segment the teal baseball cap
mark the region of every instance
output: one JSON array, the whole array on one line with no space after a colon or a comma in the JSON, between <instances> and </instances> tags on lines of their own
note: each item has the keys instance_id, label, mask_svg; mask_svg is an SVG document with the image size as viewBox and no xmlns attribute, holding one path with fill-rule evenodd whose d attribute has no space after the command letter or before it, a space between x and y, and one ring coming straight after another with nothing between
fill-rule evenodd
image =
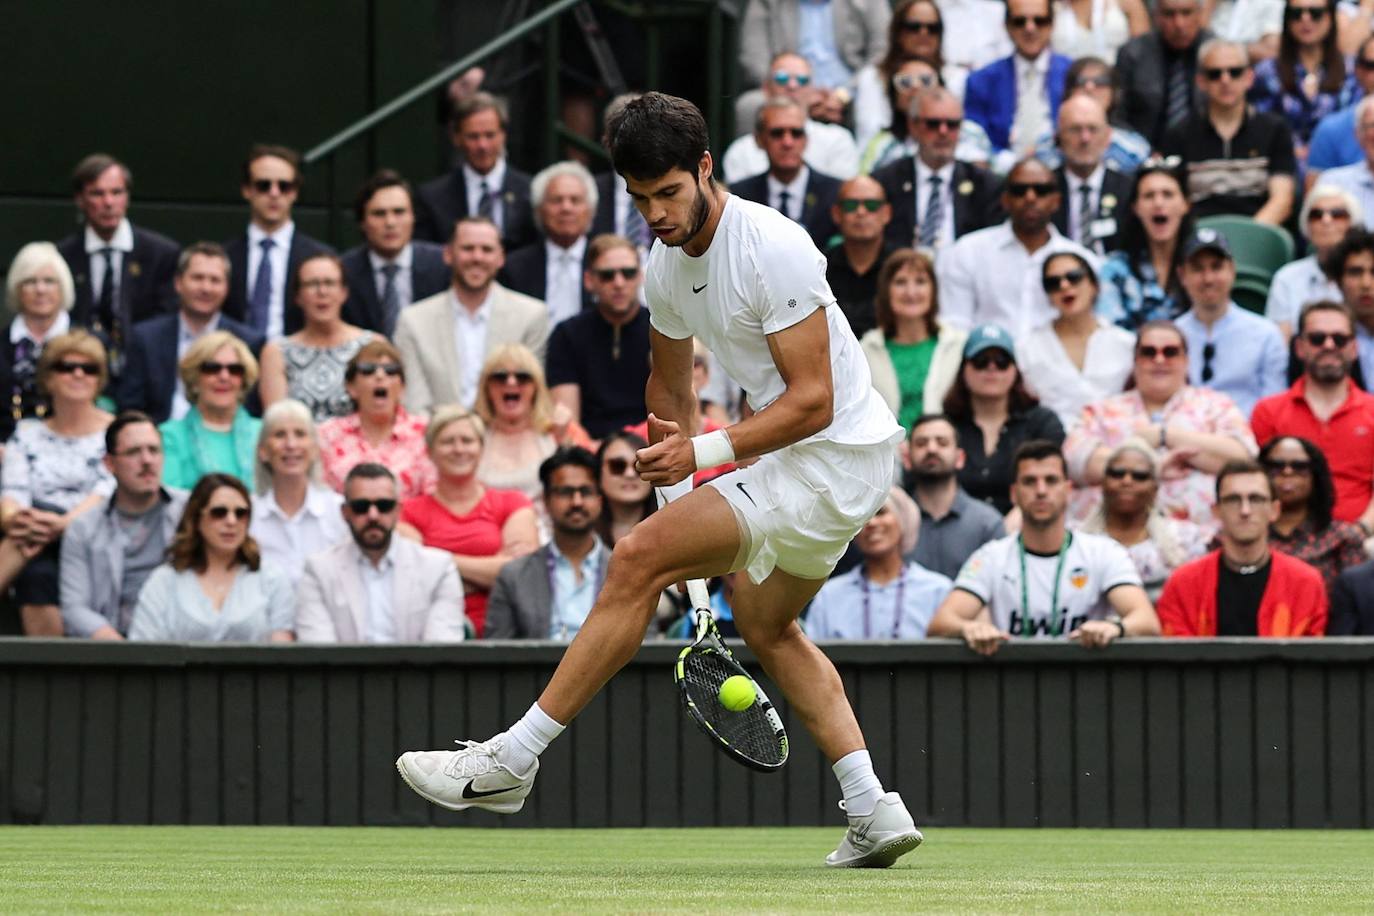
<instances>
[{"instance_id":1,"label":"teal baseball cap","mask_svg":"<svg viewBox=\"0 0 1374 916\"><path fill-rule=\"evenodd\" d=\"M963 359L971 359L986 350L995 348L1004 350L1014 358L1016 354L1013 340L1010 334L1000 325L988 323L977 326L969 333L963 352Z\"/></svg>"}]
</instances>

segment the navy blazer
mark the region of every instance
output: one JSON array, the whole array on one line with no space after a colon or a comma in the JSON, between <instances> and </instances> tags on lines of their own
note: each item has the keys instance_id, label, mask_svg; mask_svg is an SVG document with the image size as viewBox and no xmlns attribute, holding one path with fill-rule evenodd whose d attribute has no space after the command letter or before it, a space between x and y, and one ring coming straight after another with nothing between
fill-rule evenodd
<instances>
[{"instance_id":1,"label":"navy blazer","mask_svg":"<svg viewBox=\"0 0 1374 916\"><path fill-rule=\"evenodd\" d=\"M298 268L303 261L317 254L336 254L332 247L301 232L298 225L292 235L291 249L288 253L287 277L283 301L283 335L290 335L301 329L304 323L303 313L296 303L297 279ZM248 322L248 237L246 229L243 234L224 244L231 266L230 289L222 310L224 315L240 323ZM266 329L258 329L265 335Z\"/></svg>"},{"instance_id":2,"label":"navy blazer","mask_svg":"<svg viewBox=\"0 0 1374 916\"><path fill-rule=\"evenodd\" d=\"M830 212L837 198L841 180L810 168L799 223L805 228L819 250L825 251L838 231ZM730 185L730 191L744 199L768 206L770 202L767 182L768 172L741 180Z\"/></svg>"},{"instance_id":3,"label":"navy blazer","mask_svg":"<svg viewBox=\"0 0 1374 916\"><path fill-rule=\"evenodd\" d=\"M390 337L395 328L385 326L385 314L377 289L377 285L366 245L361 245L347 251L342 258L349 295L343 307L343 320L359 327L378 332ZM410 272L411 294L412 304L448 289L453 274L445 261L443 245L415 239L412 243L412 264Z\"/></svg>"},{"instance_id":4,"label":"navy blazer","mask_svg":"<svg viewBox=\"0 0 1374 916\"><path fill-rule=\"evenodd\" d=\"M953 167L953 214L955 238L1000 222L1003 217L998 179L988 170L957 160ZM894 247L912 247L916 241L919 220L916 212L916 159L909 155L888 164L873 172L872 176L883 188L890 205L892 215L885 231L885 241Z\"/></svg>"},{"instance_id":5,"label":"navy blazer","mask_svg":"<svg viewBox=\"0 0 1374 916\"><path fill-rule=\"evenodd\" d=\"M1095 219L1103 222L1099 228L1105 230L1095 236L1090 248L1100 255L1120 248L1120 233L1127 203L1132 189L1133 179L1109 165L1105 171ZM1059 207L1052 218L1054 224L1061 233L1068 237L1070 208L1078 205L1076 200L1071 201L1064 166L1061 166L1054 171L1061 199Z\"/></svg>"},{"instance_id":6,"label":"navy blazer","mask_svg":"<svg viewBox=\"0 0 1374 916\"><path fill-rule=\"evenodd\" d=\"M509 254L497 278L497 282L509 289L545 301L547 274L547 251L544 238ZM590 292L582 283L582 311L589 309L595 306ZM583 271L589 268L584 252Z\"/></svg>"},{"instance_id":7,"label":"navy blazer","mask_svg":"<svg viewBox=\"0 0 1374 916\"><path fill-rule=\"evenodd\" d=\"M122 260L116 318L127 334L137 322L176 311L179 305L174 282L180 246L169 237L132 225L134 247ZM75 299L70 315L72 326L89 327L94 316L94 292L91 285L89 256L84 249L84 230L62 239L57 245L73 276L75 288Z\"/></svg>"},{"instance_id":8,"label":"navy blazer","mask_svg":"<svg viewBox=\"0 0 1374 916\"><path fill-rule=\"evenodd\" d=\"M995 150L999 151L1009 148L1009 134L1012 127L1016 108L1017 86L1013 55L989 64L971 74L968 78L965 89L965 116L977 122L985 129ZM1050 109L1049 116L1051 125L1057 123L1057 114L1063 94L1065 79L1071 60L1061 54L1052 54L1046 79ZM1031 138L1032 143L1039 138Z\"/></svg>"},{"instance_id":9,"label":"navy blazer","mask_svg":"<svg viewBox=\"0 0 1374 916\"><path fill-rule=\"evenodd\" d=\"M179 313L156 317L135 326L128 342L125 368L120 381L118 402L121 409L143 410L158 424L169 419L177 377L177 350ZM222 314L218 329L228 331L244 341L256 357L260 354L265 338L265 334Z\"/></svg>"},{"instance_id":10,"label":"navy blazer","mask_svg":"<svg viewBox=\"0 0 1374 916\"><path fill-rule=\"evenodd\" d=\"M417 191L415 237L443 244L451 238L456 220L469 215L466 181L460 166L447 173L422 184ZM503 220L502 243L508 252L534 242L538 237L531 200L531 176L507 165L500 190Z\"/></svg>"},{"instance_id":11,"label":"navy blazer","mask_svg":"<svg viewBox=\"0 0 1374 916\"><path fill-rule=\"evenodd\" d=\"M1342 571L1330 589L1330 606L1326 634L1330 636L1349 636L1353 635L1374 636L1374 561L1369 561Z\"/></svg>"}]
</instances>

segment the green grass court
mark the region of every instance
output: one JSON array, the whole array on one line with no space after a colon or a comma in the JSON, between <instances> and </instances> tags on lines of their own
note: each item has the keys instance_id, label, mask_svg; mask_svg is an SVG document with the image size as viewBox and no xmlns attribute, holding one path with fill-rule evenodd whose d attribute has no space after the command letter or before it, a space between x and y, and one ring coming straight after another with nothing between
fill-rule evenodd
<instances>
[{"instance_id":1,"label":"green grass court","mask_svg":"<svg viewBox=\"0 0 1374 916\"><path fill-rule=\"evenodd\" d=\"M468 910L508 911L911 912L1137 911L1178 912L1367 912L1374 908L1374 834L1355 832L1127 831L929 830L926 844L889 871L831 871L819 864L842 832L835 829L524 830L347 828L0 827L0 911L28 913L74 911L183 913L204 911L434 913Z\"/></svg>"}]
</instances>

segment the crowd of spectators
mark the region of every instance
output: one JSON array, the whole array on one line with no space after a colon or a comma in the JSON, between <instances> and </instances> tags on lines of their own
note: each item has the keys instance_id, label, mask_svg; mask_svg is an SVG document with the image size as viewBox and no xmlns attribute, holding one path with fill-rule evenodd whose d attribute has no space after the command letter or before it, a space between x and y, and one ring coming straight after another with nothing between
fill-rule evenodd
<instances>
[{"instance_id":1,"label":"crowd of spectators","mask_svg":"<svg viewBox=\"0 0 1374 916\"><path fill-rule=\"evenodd\" d=\"M953 635L984 654L1010 639L1058 638L1098 647L1127 635L1374 635L1374 367L1374 76L1370 8L1321 0L749 0L742 25L736 137L715 137L716 176L738 199L777 209L806 228L824 259L837 306L860 343L873 384L909 434L893 456L893 491L809 609L804 625L816 638L902 639ZM83 157L71 174L79 231L21 247L5 278L10 334L0 342L0 377L12 407L0 421L0 579L27 635L103 639L382 642L573 638L593 604L617 542L657 505L633 466L648 434L644 401L651 337L643 271L654 237L619 176L570 158L524 172L506 157L506 104L465 79L448 124L457 165L418 184L387 168L365 180L353 204L362 243L340 254L293 222L303 179L300 155L283 145L254 144L242 162L245 230L223 243L172 239L132 222L133 170L105 152ZM700 345L692 369L705 431L757 410ZM681 632L681 597L664 593L650 635ZM712 602L729 632L729 577Z\"/></svg>"}]
</instances>

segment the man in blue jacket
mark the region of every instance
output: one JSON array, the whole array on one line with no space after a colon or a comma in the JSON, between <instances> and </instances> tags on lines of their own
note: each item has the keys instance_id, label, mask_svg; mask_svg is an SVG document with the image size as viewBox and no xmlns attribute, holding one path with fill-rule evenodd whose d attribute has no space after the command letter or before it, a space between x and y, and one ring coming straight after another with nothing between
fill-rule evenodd
<instances>
[{"instance_id":1,"label":"man in blue jacket","mask_svg":"<svg viewBox=\"0 0 1374 916\"><path fill-rule=\"evenodd\" d=\"M1053 18L1050 0L1007 0L1005 25L1016 51L1010 55L970 74L965 91L965 114L984 128L998 154L1009 149L1017 158L1032 152L1040 136L1052 130L1063 94L1066 73L1071 62L1068 58L1049 51Z\"/></svg>"}]
</instances>

